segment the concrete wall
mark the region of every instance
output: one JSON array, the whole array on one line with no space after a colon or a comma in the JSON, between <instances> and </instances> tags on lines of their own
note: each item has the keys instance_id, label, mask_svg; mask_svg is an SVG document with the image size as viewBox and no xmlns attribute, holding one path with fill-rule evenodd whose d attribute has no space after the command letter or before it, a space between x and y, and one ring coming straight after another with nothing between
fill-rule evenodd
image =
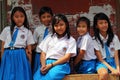
<instances>
[{"instance_id":1,"label":"concrete wall","mask_svg":"<svg viewBox=\"0 0 120 80\"><path fill-rule=\"evenodd\" d=\"M37 24L38 26L40 23L38 16L39 9L43 6L47 6L51 7L53 11L55 14L58 13L64 13L67 17L70 23L71 31L72 35L76 38L78 37L78 35L75 28L75 23L78 18L82 16L85 16L89 18L91 22L91 35L93 34L92 27L93 18L95 14L99 12L103 12L108 15L109 19L110 17L111 23L112 25L116 25L113 28L115 33L119 34L117 30L119 30L119 26L117 25L119 20L118 21L116 16L118 13L116 11L118 7L117 5L119 5L120 3L119 3L115 1L120 1L118 0L74 0L76 1L70 0L72 1L64 0L58 0L60 1L52 0L7 0L7 15L8 13L7 18L8 22L10 22L10 17L11 9L15 6L19 6L17 5L24 7L26 11L27 15L28 13L29 22L31 26L31 28L35 28Z\"/></svg>"}]
</instances>

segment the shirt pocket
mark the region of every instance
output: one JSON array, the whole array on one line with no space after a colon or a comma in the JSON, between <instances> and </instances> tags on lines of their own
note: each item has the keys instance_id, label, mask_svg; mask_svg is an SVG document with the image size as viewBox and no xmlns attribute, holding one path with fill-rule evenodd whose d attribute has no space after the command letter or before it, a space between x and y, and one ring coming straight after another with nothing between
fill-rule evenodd
<instances>
[{"instance_id":1,"label":"shirt pocket","mask_svg":"<svg viewBox=\"0 0 120 80\"><path fill-rule=\"evenodd\" d=\"M22 33L23 34L19 34L17 41L18 44L21 45L25 45L27 40L27 38L26 34Z\"/></svg>"},{"instance_id":2,"label":"shirt pocket","mask_svg":"<svg viewBox=\"0 0 120 80\"><path fill-rule=\"evenodd\" d=\"M109 46L110 52L114 54L115 50L115 48L114 43L110 43L110 48Z\"/></svg>"},{"instance_id":3,"label":"shirt pocket","mask_svg":"<svg viewBox=\"0 0 120 80\"><path fill-rule=\"evenodd\" d=\"M59 46L58 49L56 48L58 53L63 54L65 54L68 48L68 44L66 43L62 43L61 45L61 43L57 45Z\"/></svg>"}]
</instances>

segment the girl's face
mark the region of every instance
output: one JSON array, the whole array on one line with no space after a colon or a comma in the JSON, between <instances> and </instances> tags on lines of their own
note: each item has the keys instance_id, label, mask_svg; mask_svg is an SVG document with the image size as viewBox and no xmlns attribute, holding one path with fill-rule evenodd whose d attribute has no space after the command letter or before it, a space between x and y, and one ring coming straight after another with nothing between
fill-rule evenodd
<instances>
[{"instance_id":1,"label":"girl's face","mask_svg":"<svg viewBox=\"0 0 120 80\"><path fill-rule=\"evenodd\" d=\"M54 29L57 34L62 37L64 34L66 30L66 25L64 21L62 20L61 20L56 24L54 25Z\"/></svg>"},{"instance_id":2,"label":"girl's face","mask_svg":"<svg viewBox=\"0 0 120 80\"><path fill-rule=\"evenodd\" d=\"M98 20L97 23L97 28L99 29L100 33L106 33L108 29L108 22L105 20Z\"/></svg>"},{"instance_id":3,"label":"girl's face","mask_svg":"<svg viewBox=\"0 0 120 80\"><path fill-rule=\"evenodd\" d=\"M25 19L25 15L21 12L20 11L16 11L13 16L13 21L15 22L16 26L21 27L23 24Z\"/></svg>"},{"instance_id":4,"label":"girl's face","mask_svg":"<svg viewBox=\"0 0 120 80\"><path fill-rule=\"evenodd\" d=\"M87 32L88 31L86 22L84 21L80 21L78 25L77 26L77 32L78 32L80 36L85 35Z\"/></svg>"},{"instance_id":5,"label":"girl's face","mask_svg":"<svg viewBox=\"0 0 120 80\"><path fill-rule=\"evenodd\" d=\"M46 12L47 13L42 14L40 17L40 19L41 23L45 25L45 26L49 26L52 20L52 15L51 14Z\"/></svg>"}]
</instances>

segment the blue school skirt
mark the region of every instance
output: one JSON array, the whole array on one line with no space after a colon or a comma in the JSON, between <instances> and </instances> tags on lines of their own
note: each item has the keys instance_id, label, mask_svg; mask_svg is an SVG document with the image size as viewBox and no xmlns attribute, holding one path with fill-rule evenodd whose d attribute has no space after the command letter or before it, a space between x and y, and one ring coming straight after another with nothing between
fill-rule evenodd
<instances>
[{"instance_id":1,"label":"blue school skirt","mask_svg":"<svg viewBox=\"0 0 120 80\"><path fill-rule=\"evenodd\" d=\"M0 74L0 80L32 80L32 76L30 64L27 58L26 54L25 49L16 49L12 50L8 49L5 49L3 54L1 63Z\"/></svg>"},{"instance_id":2,"label":"blue school skirt","mask_svg":"<svg viewBox=\"0 0 120 80\"><path fill-rule=\"evenodd\" d=\"M82 74L89 74L96 73L96 59L92 60L83 60L75 67L77 68L75 68L77 73Z\"/></svg>"},{"instance_id":3,"label":"blue school skirt","mask_svg":"<svg viewBox=\"0 0 120 80\"><path fill-rule=\"evenodd\" d=\"M36 80L61 80L66 76L64 75L70 74L70 68L69 63L63 63L65 64L60 64L53 67L45 74L43 75L40 71L40 66L39 68L35 74L34 75L33 79ZM46 60L46 64L50 64L56 61L57 60Z\"/></svg>"},{"instance_id":4,"label":"blue school skirt","mask_svg":"<svg viewBox=\"0 0 120 80\"><path fill-rule=\"evenodd\" d=\"M108 71L110 74L110 69L109 71L106 65L99 61L98 60L96 64L96 68L97 72L100 68L106 68L104 69L108 70ZM116 66L114 58L109 58L111 59L104 59L107 63L115 69L116 69Z\"/></svg>"},{"instance_id":5,"label":"blue school skirt","mask_svg":"<svg viewBox=\"0 0 120 80\"><path fill-rule=\"evenodd\" d=\"M34 60L33 73L34 74L36 72L40 65L40 53L38 53L36 52Z\"/></svg>"}]
</instances>

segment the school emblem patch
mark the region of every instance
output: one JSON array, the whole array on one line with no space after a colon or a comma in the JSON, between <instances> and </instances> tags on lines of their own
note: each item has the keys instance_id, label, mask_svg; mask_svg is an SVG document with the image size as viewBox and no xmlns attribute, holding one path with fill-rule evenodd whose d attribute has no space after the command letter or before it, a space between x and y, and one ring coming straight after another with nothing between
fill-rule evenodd
<instances>
[{"instance_id":1,"label":"school emblem patch","mask_svg":"<svg viewBox=\"0 0 120 80\"><path fill-rule=\"evenodd\" d=\"M109 49L113 52L116 50L113 48Z\"/></svg>"},{"instance_id":2,"label":"school emblem patch","mask_svg":"<svg viewBox=\"0 0 120 80\"><path fill-rule=\"evenodd\" d=\"M21 35L21 38L24 39L25 37L25 35Z\"/></svg>"},{"instance_id":3,"label":"school emblem patch","mask_svg":"<svg viewBox=\"0 0 120 80\"><path fill-rule=\"evenodd\" d=\"M65 47L64 46L63 51L66 52L67 48Z\"/></svg>"}]
</instances>

